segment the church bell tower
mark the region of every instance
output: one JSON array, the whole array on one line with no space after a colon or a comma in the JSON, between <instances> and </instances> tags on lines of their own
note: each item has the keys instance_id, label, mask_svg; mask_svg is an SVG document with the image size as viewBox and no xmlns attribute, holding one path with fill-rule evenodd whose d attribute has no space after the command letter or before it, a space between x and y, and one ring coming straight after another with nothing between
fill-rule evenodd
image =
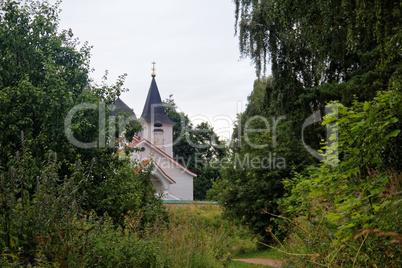
<instances>
[{"instance_id":1,"label":"church bell tower","mask_svg":"<svg viewBox=\"0 0 402 268\"><path fill-rule=\"evenodd\" d=\"M142 123L143 130L139 133L140 139L144 138L148 140L157 147L163 151L170 156L173 157L173 127L176 123L170 119L167 115L163 105L157 85L155 79L156 76L155 71L155 62L153 62L152 75L152 80L142 114L140 119Z\"/></svg>"}]
</instances>

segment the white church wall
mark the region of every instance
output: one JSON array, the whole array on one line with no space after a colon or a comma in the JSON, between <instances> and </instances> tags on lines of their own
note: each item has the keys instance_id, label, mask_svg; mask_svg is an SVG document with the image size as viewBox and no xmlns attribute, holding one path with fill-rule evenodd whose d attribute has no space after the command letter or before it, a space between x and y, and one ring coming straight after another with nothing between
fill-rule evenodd
<instances>
[{"instance_id":1,"label":"white church wall","mask_svg":"<svg viewBox=\"0 0 402 268\"><path fill-rule=\"evenodd\" d=\"M139 139L146 139L152 143L153 143L152 130L152 125L149 123L143 123L142 126L143 129L140 132L138 136L141 138Z\"/></svg>"},{"instance_id":2,"label":"white church wall","mask_svg":"<svg viewBox=\"0 0 402 268\"><path fill-rule=\"evenodd\" d=\"M163 132L163 141L164 145L162 146L158 146L159 148L170 156L173 157L173 124L163 124L162 128ZM155 140L154 133L153 134L154 126L150 123L143 123L143 129L139 134L140 139L145 139L149 141L153 144L158 144Z\"/></svg>"},{"instance_id":3,"label":"white church wall","mask_svg":"<svg viewBox=\"0 0 402 268\"><path fill-rule=\"evenodd\" d=\"M170 185L169 193L174 196L178 197L182 200L193 200L193 177L187 173L178 168L174 168L176 169L169 169L165 171L167 175L175 180L177 182L174 184Z\"/></svg>"},{"instance_id":4,"label":"white church wall","mask_svg":"<svg viewBox=\"0 0 402 268\"><path fill-rule=\"evenodd\" d=\"M163 124L162 128L164 132L164 152L166 152L169 156L173 157L173 124Z\"/></svg>"},{"instance_id":5,"label":"white church wall","mask_svg":"<svg viewBox=\"0 0 402 268\"><path fill-rule=\"evenodd\" d=\"M157 156L155 159L155 161L167 175L173 179L176 183L170 185L169 193L174 196L178 197L182 200L193 200L193 177L181 167L174 163L169 159Z\"/></svg>"},{"instance_id":6,"label":"white church wall","mask_svg":"<svg viewBox=\"0 0 402 268\"><path fill-rule=\"evenodd\" d=\"M145 142L138 146L139 149L144 148L144 151L134 152L131 157L139 162L151 159L171 178L177 183L175 183L170 185L169 192L172 195L182 200L193 200L193 177L182 167L178 166L178 164L164 156L160 153L155 151L151 146Z\"/></svg>"}]
</instances>

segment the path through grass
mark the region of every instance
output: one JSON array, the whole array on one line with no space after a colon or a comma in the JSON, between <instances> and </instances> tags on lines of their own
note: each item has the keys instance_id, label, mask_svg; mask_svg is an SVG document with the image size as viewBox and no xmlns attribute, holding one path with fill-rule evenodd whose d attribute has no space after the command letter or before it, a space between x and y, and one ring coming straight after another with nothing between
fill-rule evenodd
<instances>
[{"instance_id":1,"label":"path through grass","mask_svg":"<svg viewBox=\"0 0 402 268\"><path fill-rule=\"evenodd\" d=\"M260 258L265 259L278 260L278 263L281 259L281 258L280 254L276 251L272 249L267 249L269 250L264 250L260 251L256 250L251 250L247 251L244 253L235 255L232 259L258 259ZM273 266L266 265L262 265L246 263L241 261L232 260L227 266L227 267L234 268L239 268L266 267L271 267Z\"/></svg>"}]
</instances>

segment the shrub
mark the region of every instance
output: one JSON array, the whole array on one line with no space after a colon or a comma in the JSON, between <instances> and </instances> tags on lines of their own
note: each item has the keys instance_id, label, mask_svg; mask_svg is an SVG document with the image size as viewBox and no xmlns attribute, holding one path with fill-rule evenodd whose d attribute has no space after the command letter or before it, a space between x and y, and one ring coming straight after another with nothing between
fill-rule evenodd
<instances>
[{"instance_id":1,"label":"shrub","mask_svg":"<svg viewBox=\"0 0 402 268\"><path fill-rule=\"evenodd\" d=\"M92 202L95 206L94 208L99 216L106 213L114 219L117 223L122 224L126 213L130 211L134 211L141 216L141 228L143 229L149 226L153 226L157 222L167 221L167 214L160 195L155 195L156 191L151 182L151 174L153 167L151 164L143 168L138 172L140 166L123 159L121 166L112 174L108 174L106 179L98 186L92 190L95 198Z\"/></svg>"},{"instance_id":2,"label":"shrub","mask_svg":"<svg viewBox=\"0 0 402 268\"><path fill-rule=\"evenodd\" d=\"M135 167L130 165L123 161L120 169L113 175L104 177L112 178L97 186L91 185L93 189L105 194L106 205L96 207L102 209L105 215L102 219L97 217L95 212L88 213L83 210L82 206L85 201L86 193L84 189L90 184L92 166L85 173L79 161L75 166L75 171L69 179L66 175L61 181L58 171L59 166L56 153L49 154L48 162L42 169L40 175L36 175L36 169L31 169L34 159L25 147L24 139L22 135L22 154L17 153L13 165L8 172L0 175L0 251L2 255L0 265L12 265L16 263L52 263L63 266L81 266L87 263L108 263L126 265L142 266L141 263L148 263L154 265L161 263L160 258L155 257L158 251L139 238L146 229L157 223L165 224L167 217L166 211L160 199L155 196L150 180L150 170L134 173ZM127 231L132 229L124 227L124 216L130 209L138 221L134 235ZM108 212L115 212L115 217L108 216ZM120 251L128 256L117 255ZM108 242L113 242L114 246L110 246ZM107 186L110 192L106 193ZM42 257L39 261L37 256Z\"/></svg>"},{"instance_id":3,"label":"shrub","mask_svg":"<svg viewBox=\"0 0 402 268\"><path fill-rule=\"evenodd\" d=\"M80 186L86 178L78 170L79 163L77 163L77 172L70 178L65 177L61 183L57 171L57 154L50 154L48 162L40 175L35 178L29 168L33 160L25 149L24 144L24 139L22 139L22 156L17 152L15 163L17 167L11 167L7 173L1 175L1 198L0 239L1 251L5 252L15 260L19 258L23 262L33 261L40 248L45 256L52 256L52 259L68 259L70 255L74 253L75 244L79 238L74 232L75 219L82 211L80 204L85 196L80 193ZM60 255L54 255L55 249Z\"/></svg>"},{"instance_id":4,"label":"shrub","mask_svg":"<svg viewBox=\"0 0 402 268\"><path fill-rule=\"evenodd\" d=\"M283 181L290 194L282 200L282 211L289 217L287 223L292 232L287 239L285 245L288 256L293 256L291 262L307 265L323 265L332 267L371 266L398 267L401 262L400 219L401 204L399 194L401 190L402 175L388 168L390 157L383 153L397 147L389 145L400 132L396 124L401 117L398 107L402 105L402 94L396 90L390 90L386 92L379 92L373 101L362 103L355 101L352 107L348 108L338 104L332 104L338 107L339 116L325 118L324 124L333 123L340 127L338 141L322 148L330 152L326 160L317 167L311 167L303 173L295 173L292 179ZM338 161L336 151L337 147L340 157Z\"/></svg>"}]
</instances>

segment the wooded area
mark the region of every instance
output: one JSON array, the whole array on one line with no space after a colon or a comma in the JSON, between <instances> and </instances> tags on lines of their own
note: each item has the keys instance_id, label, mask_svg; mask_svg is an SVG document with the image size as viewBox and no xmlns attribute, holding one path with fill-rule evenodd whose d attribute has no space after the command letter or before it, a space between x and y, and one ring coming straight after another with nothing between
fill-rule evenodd
<instances>
[{"instance_id":1,"label":"wooded area","mask_svg":"<svg viewBox=\"0 0 402 268\"><path fill-rule=\"evenodd\" d=\"M402 139L400 134L402 113L401 107L402 63L401 3L397 1L236 1L236 27L241 55L252 59L260 79L255 82L246 111L239 116L233 137L232 151L233 163L229 168L221 170L221 179L216 181L212 190L229 214L233 215L261 235L266 243L281 243L276 247L286 252L289 259L288 263L302 268L316 265L329 267L376 266L397 267L401 261L400 204L401 197ZM267 169L237 168L235 161L236 155L247 155L262 158L271 153L286 159L286 168ZM278 125L275 134L271 131L247 133L246 122L257 116L268 118L285 118ZM323 121L303 128L305 121L318 110L324 116ZM303 141L313 149L318 150L326 157L319 161L307 151ZM265 127L263 120L253 120L247 128L261 129ZM272 76L264 77L268 61L272 67ZM266 144L270 145L261 149L246 144ZM325 114L329 107L332 112Z\"/></svg>"}]
</instances>

